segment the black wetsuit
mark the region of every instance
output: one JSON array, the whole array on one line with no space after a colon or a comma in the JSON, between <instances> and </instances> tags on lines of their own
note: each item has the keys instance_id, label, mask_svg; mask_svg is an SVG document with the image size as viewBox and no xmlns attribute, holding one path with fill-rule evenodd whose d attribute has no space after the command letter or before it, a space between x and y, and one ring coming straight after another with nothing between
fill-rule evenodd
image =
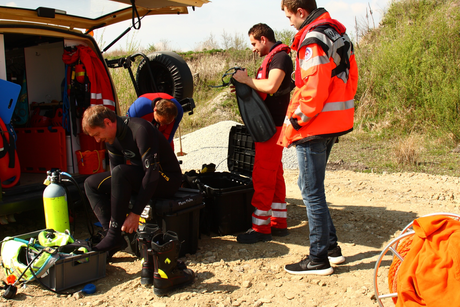
<instances>
[{"instance_id":1,"label":"black wetsuit","mask_svg":"<svg viewBox=\"0 0 460 307\"><path fill-rule=\"evenodd\" d=\"M85 191L94 212L105 230L109 229L109 222L113 221L111 226L120 229L129 211L129 203L132 194L137 194L133 206L130 211L136 214L141 214L144 208L152 197L171 197L181 185L182 175L178 161L171 147L165 137L149 122L140 118L118 117L116 140L111 144L105 144L109 154L111 171L92 175L85 180Z\"/></svg>"}]
</instances>

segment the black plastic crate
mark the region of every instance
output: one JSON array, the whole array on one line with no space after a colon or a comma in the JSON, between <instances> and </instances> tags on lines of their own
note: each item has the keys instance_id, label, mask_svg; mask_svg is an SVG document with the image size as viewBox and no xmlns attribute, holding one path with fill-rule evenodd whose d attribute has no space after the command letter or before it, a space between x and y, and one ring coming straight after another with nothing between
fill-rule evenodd
<instances>
[{"instance_id":1,"label":"black plastic crate","mask_svg":"<svg viewBox=\"0 0 460 307\"><path fill-rule=\"evenodd\" d=\"M226 172L217 172L215 173L205 173L198 176L199 183L205 195L205 201L206 207L204 211L205 219L203 228L207 228L211 231L220 235L229 235L248 230L252 225L252 216L253 209L251 202L254 192L252 180L241 176Z\"/></svg>"},{"instance_id":2,"label":"black plastic crate","mask_svg":"<svg viewBox=\"0 0 460 307\"><path fill-rule=\"evenodd\" d=\"M52 289L59 292L60 291L80 285L105 277L106 269L106 252L97 252L93 251L86 254L78 255L58 260L49 270L49 274L46 276L40 279L43 283Z\"/></svg>"},{"instance_id":3,"label":"black plastic crate","mask_svg":"<svg viewBox=\"0 0 460 307\"><path fill-rule=\"evenodd\" d=\"M213 232L220 235L228 235L246 231L252 226L252 213L255 209L251 204L252 197L254 193L253 183L251 178L255 154L255 147L254 142L244 125L236 125L231 128L229 135L228 158L227 164L230 172L195 173L190 175L186 182L201 189L204 195L204 201L206 206L202 213L201 229L203 233Z\"/></svg>"},{"instance_id":4,"label":"black plastic crate","mask_svg":"<svg viewBox=\"0 0 460 307\"><path fill-rule=\"evenodd\" d=\"M141 216L145 221L145 223L153 223L159 225L163 232L170 230L177 233L180 241L182 241L180 253L181 257L188 253L192 254L196 253L198 246L200 218L200 210L204 208L203 197L200 191L194 189L180 188L172 198L164 199L158 199L149 203L144 210Z\"/></svg>"},{"instance_id":5,"label":"black plastic crate","mask_svg":"<svg viewBox=\"0 0 460 307\"><path fill-rule=\"evenodd\" d=\"M227 163L228 169L231 173L240 175L248 177L252 177L252 172L254 164L255 154L255 144L253 140L246 127L242 125L236 125L231 128L229 135L228 160Z\"/></svg>"},{"instance_id":6,"label":"black plastic crate","mask_svg":"<svg viewBox=\"0 0 460 307\"><path fill-rule=\"evenodd\" d=\"M40 278L40 282L57 292L71 288L105 277L106 273L106 259L107 253L105 252L92 251L84 254L72 256L66 256L60 259L51 267L49 269L48 275ZM14 237L26 240L33 238L37 239L39 234L42 230L36 231L20 235Z\"/></svg>"}]
</instances>

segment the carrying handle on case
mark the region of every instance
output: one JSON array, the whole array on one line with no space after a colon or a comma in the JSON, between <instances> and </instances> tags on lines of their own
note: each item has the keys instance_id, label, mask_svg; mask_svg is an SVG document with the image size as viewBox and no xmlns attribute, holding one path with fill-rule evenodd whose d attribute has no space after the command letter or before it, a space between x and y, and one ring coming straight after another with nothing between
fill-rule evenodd
<instances>
[{"instance_id":1,"label":"carrying handle on case","mask_svg":"<svg viewBox=\"0 0 460 307\"><path fill-rule=\"evenodd\" d=\"M208 188L210 188L209 186L204 184L197 178L192 181L192 183L196 184L201 194L205 194L205 190Z\"/></svg>"}]
</instances>

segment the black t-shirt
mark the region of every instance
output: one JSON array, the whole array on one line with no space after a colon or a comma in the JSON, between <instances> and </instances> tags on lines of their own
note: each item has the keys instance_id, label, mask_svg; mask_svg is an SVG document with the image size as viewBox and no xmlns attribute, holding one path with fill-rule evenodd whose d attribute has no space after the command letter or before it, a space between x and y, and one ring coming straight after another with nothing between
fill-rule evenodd
<instances>
[{"instance_id":1,"label":"black t-shirt","mask_svg":"<svg viewBox=\"0 0 460 307\"><path fill-rule=\"evenodd\" d=\"M274 95L267 95L267 98L265 100L266 105L273 118L274 122L276 126L282 126L285 118L288 105L290 101L290 93L278 96ZM279 88L277 92L282 91L291 86L291 76L293 69L293 64L290 56L286 52L282 51L274 55L270 63L268 68L268 72L272 69L282 69L285 73L284 79Z\"/></svg>"}]
</instances>

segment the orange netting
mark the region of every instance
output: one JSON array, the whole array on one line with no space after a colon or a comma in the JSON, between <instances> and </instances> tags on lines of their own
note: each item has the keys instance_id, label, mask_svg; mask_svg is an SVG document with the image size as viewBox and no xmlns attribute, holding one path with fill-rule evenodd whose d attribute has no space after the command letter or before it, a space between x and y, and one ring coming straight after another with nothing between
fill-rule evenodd
<instances>
[{"instance_id":1,"label":"orange netting","mask_svg":"<svg viewBox=\"0 0 460 307\"><path fill-rule=\"evenodd\" d=\"M397 275L399 271L400 266L402 262L398 257L395 256L389 269L388 275L389 289L391 293L397 293ZM403 259L409 251L413 240L413 235L406 237L399 242L396 250ZM395 305L397 301L397 297L393 298Z\"/></svg>"}]
</instances>

